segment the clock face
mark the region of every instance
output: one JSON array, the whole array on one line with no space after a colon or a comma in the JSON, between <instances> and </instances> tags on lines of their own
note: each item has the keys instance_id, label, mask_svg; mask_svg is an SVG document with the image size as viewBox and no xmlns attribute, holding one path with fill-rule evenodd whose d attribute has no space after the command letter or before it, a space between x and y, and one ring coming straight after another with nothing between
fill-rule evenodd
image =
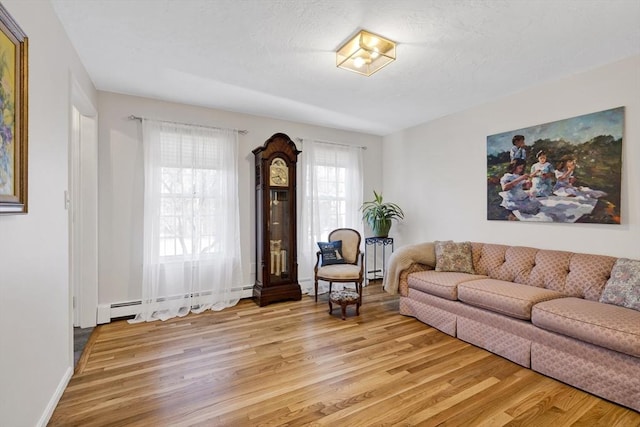
<instances>
[{"instance_id":1,"label":"clock face","mask_svg":"<svg viewBox=\"0 0 640 427\"><path fill-rule=\"evenodd\" d=\"M284 160L280 158L275 158L272 162L270 166L270 185L275 186L288 186L288 168Z\"/></svg>"}]
</instances>

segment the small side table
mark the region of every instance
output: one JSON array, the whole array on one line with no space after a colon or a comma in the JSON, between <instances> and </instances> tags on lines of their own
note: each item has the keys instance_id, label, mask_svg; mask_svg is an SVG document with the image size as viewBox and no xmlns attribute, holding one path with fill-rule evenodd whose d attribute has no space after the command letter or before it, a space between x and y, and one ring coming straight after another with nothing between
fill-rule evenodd
<instances>
[{"instance_id":1,"label":"small side table","mask_svg":"<svg viewBox=\"0 0 640 427\"><path fill-rule=\"evenodd\" d=\"M368 281L383 278L386 267L386 250L390 245L391 253L393 253L394 247L394 239L390 237L365 237L365 280ZM371 270L368 259L369 246L373 246L373 267ZM381 268L378 268L378 258L377 254L379 245L381 247L382 255L382 264ZM371 273L373 276L369 277Z\"/></svg>"}]
</instances>

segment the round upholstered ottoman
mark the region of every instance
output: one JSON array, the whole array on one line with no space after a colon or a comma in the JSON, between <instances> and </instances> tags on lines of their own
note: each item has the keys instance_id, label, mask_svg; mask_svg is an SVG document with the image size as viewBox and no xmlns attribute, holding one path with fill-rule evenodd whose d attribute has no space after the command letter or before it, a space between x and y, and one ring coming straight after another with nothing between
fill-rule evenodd
<instances>
[{"instance_id":1,"label":"round upholstered ottoman","mask_svg":"<svg viewBox=\"0 0 640 427\"><path fill-rule=\"evenodd\" d=\"M345 320L346 318L346 306L356 304L356 315L359 315L360 300L360 296L357 291L345 289L344 290L332 291L329 296L329 313L331 314L333 310L333 303L337 304L341 306L342 314L342 319Z\"/></svg>"}]
</instances>

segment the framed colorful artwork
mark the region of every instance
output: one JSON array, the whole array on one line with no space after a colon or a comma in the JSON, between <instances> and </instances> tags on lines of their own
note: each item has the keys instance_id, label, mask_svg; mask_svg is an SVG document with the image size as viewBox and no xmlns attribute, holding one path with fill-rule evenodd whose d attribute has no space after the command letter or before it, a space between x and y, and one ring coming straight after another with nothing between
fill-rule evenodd
<instances>
[{"instance_id":1,"label":"framed colorful artwork","mask_svg":"<svg viewBox=\"0 0 640 427\"><path fill-rule=\"evenodd\" d=\"M622 148L624 124L624 106L612 109L487 136L487 220L499 220L576 223L620 224Z\"/></svg>"},{"instance_id":2,"label":"framed colorful artwork","mask_svg":"<svg viewBox=\"0 0 640 427\"><path fill-rule=\"evenodd\" d=\"M28 39L24 33L2 5L0 4L0 181L0 214L20 214L27 213L28 209L27 197L28 193L28 151L27 124L28 116L27 112L28 60Z\"/></svg>"}]
</instances>

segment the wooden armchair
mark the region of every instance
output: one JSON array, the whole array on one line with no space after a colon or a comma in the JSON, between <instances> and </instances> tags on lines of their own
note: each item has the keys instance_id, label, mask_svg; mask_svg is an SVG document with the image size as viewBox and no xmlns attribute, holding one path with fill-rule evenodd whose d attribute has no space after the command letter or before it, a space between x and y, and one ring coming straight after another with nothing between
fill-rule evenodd
<instances>
[{"instance_id":1,"label":"wooden armchair","mask_svg":"<svg viewBox=\"0 0 640 427\"><path fill-rule=\"evenodd\" d=\"M356 304L356 314L359 315L359 309L362 302L362 288L364 277L364 255L360 250L361 236L356 230L348 228L341 228L332 231L328 238L329 242L342 241L341 263L326 265L321 265L321 251L317 251L317 258L314 271L315 300L317 303L318 285L318 280L323 280L329 282L329 312L331 313L333 308L332 304L335 303L340 305L342 309L342 318L345 319L346 309L347 305ZM338 291L332 291L332 284L336 282L344 283L351 282L355 283L355 291L348 290Z\"/></svg>"}]
</instances>

